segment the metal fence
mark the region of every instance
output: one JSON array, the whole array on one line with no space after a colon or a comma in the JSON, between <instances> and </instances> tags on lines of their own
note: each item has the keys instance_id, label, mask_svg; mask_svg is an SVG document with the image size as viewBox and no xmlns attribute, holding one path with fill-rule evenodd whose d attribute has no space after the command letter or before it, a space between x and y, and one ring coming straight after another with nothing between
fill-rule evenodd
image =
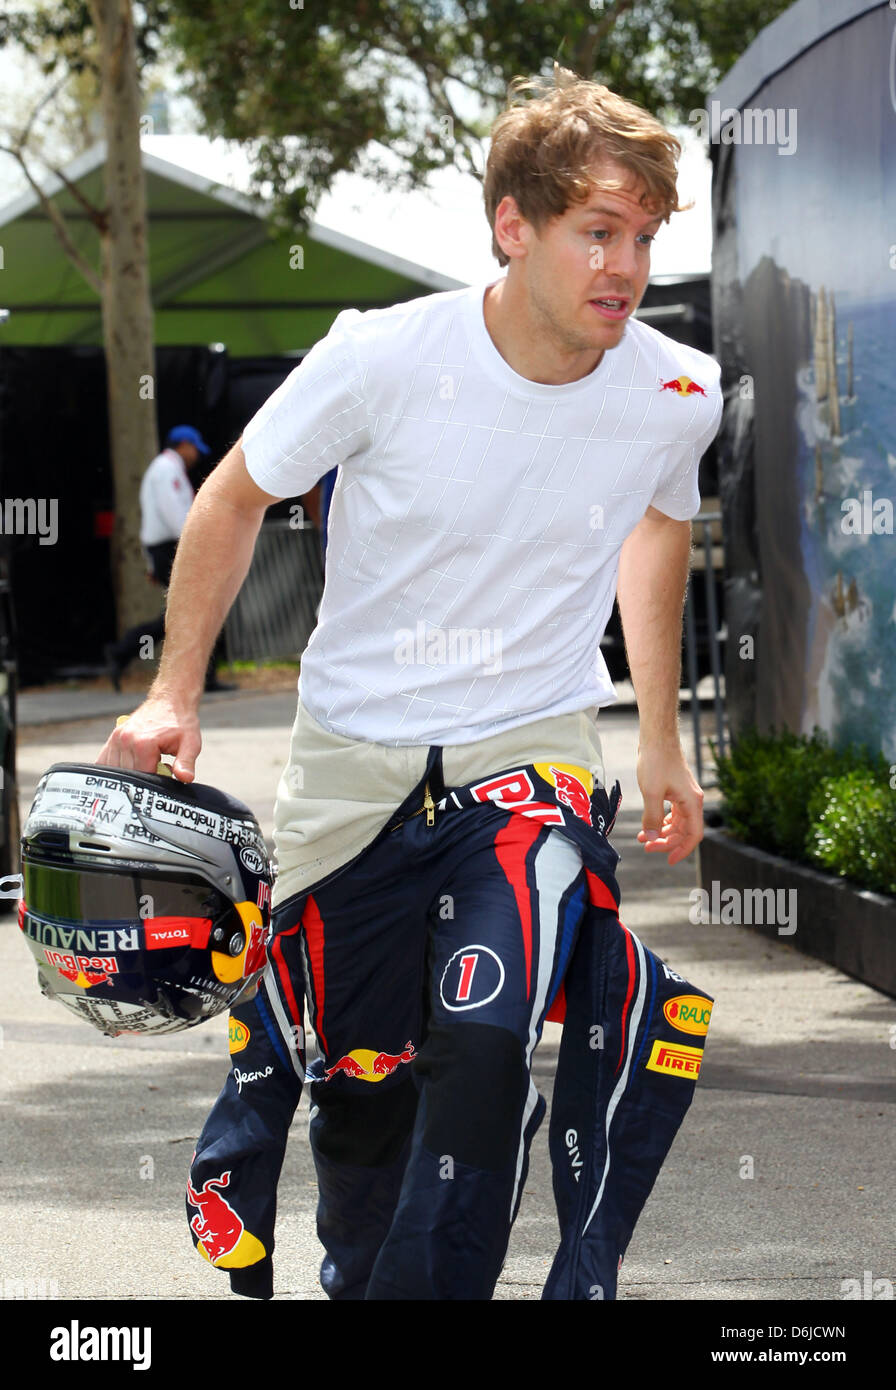
<instances>
[{"instance_id":1,"label":"metal fence","mask_svg":"<svg viewBox=\"0 0 896 1390\"><path fill-rule=\"evenodd\" d=\"M289 520L274 520L263 523L257 539L250 569L224 625L228 661L294 659L300 656L314 627L323 587L323 571L318 530L304 518L302 526L293 526Z\"/></svg>"},{"instance_id":2,"label":"metal fence","mask_svg":"<svg viewBox=\"0 0 896 1390\"><path fill-rule=\"evenodd\" d=\"M702 722L698 688L697 628L694 610L693 589L701 570L705 587L706 637L710 660L716 745L720 755L726 752L726 725L722 665L722 643L727 635L720 621L715 586L715 574L722 569L721 532L721 511L708 511L698 515L691 524L699 531L696 540L697 554L694 560L686 597L684 618L687 677L689 686L697 781L703 786L716 785L703 780Z\"/></svg>"}]
</instances>

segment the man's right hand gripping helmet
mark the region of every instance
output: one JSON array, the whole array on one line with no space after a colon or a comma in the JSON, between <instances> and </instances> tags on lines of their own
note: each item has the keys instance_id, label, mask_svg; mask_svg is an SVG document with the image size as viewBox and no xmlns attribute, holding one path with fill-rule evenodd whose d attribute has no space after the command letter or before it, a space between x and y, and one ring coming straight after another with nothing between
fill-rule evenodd
<instances>
[{"instance_id":1,"label":"man's right hand gripping helmet","mask_svg":"<svg viewBox=\"0 0 896 1390\"><path fill-rule=\"evenodd\" d=\"M37 963L41 990L107 1035L168 1033L188 1028L229 1008L263 971L269 930L272 871L258 822L247 805L214 788L159 775L89 764L57 763L41 777L22 835L23 894L18 920Z\"/></svg>"}]
</instances>

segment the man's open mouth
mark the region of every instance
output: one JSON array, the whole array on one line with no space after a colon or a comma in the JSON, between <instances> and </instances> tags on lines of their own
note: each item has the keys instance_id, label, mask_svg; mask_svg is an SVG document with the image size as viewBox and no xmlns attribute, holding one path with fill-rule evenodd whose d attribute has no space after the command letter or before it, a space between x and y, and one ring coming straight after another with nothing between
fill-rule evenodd
<instances>
[{"instance_id":1,"label":"man's open mouth","mask_svg":"<svg viewBox=\"0 0 896 1390\"><path fill-rule=\"evenodd\" d=\"M628 298L606 296L589 301L604 317L621 318L627 314L629 302Z\"/></svg>"}]
</instances>

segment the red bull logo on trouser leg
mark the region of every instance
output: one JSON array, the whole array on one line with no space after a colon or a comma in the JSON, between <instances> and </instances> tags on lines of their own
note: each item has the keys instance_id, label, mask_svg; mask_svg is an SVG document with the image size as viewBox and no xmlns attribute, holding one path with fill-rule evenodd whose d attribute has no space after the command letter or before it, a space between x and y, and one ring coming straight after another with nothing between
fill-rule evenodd
<instances>
[{"instance_id":1,"label":"red bull logo on trouser leg","mask_svg":"<svg viewBox=\"0 0 896 1390\"><path fill-rule=\"evenodd\" d=\"M378 1082L391 1073L401 1064L411 1062L417 1054L412 1042L408 1041L401 1053L391 1054L383 1051L377 1052L370 1049L355 1049L325 1069L325 1079L330 1080L335 1075L340 1073L346 1076L371 1082Z\"/></svg>"},{"instance_id":2,"label":"red bull logo on trouser leg","mask_svg":"<svg viewBox=\"0 0 896 1390\"><path fill-rule=\"evenodd\" d=\"M196 1238L198 1252L213 1265L225 1268L241 1268L254 1264L265 1256L264 1245L246 1229L242 1220L234 1209L221 1194L229 1184L231 1174L229 1169L218 1177L209 1178L197 1191L188 1178L187 1195L189 1204L198 1209L198 1214L190 1219L190 1226Z\"/></svg>"}]
</instances>

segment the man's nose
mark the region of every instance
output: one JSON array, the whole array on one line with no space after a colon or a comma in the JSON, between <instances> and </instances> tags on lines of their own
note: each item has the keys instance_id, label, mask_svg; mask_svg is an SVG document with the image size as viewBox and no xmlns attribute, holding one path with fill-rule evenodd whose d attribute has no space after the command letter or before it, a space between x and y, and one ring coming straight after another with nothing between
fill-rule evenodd
<instances>
[{"instance_id":1,"label":"man's nose","mask_svg":"<svg viewBox=\"0 0 896 1390\"><path fill-rule=\"evenodd\" d=\"M604 258L603 268L605 272L625 282L625 288L630 288L634 283L637 277L638 271L637 251L633 243L627 238L621 238L606 248Z\"/></svg>"}]
</instances>

